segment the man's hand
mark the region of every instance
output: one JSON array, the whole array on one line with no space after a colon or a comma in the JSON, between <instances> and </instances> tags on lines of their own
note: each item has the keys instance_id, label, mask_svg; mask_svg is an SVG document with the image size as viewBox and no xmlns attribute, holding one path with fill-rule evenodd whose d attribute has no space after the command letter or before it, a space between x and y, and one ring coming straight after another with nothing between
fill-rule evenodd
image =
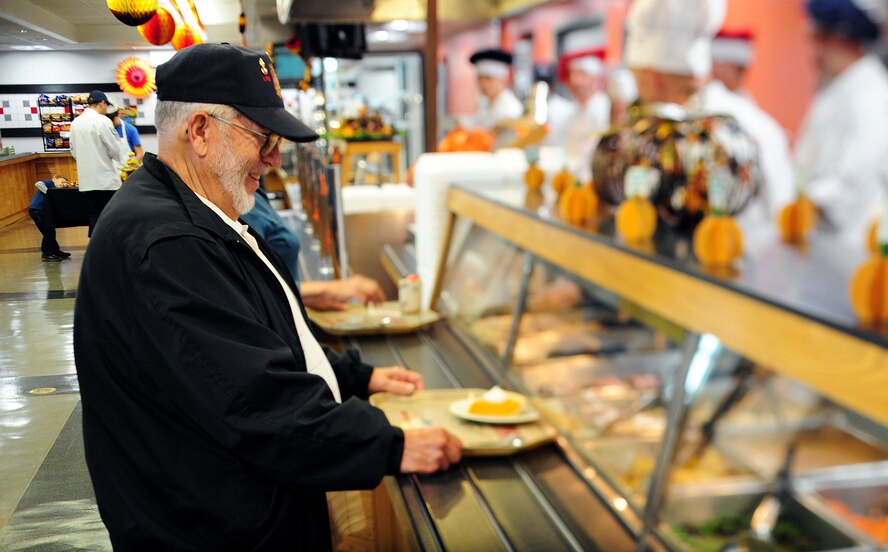
<instances>
[{"instance_id":1,"label":"man's hand","mask_svg":"<svg viewBox=\"0 0 888 552\"><path fill-rule=\"evenodd\" d=\"M371 394L381 392L389 392L401 395L409 395L424 388L424 380L422 375L399 366L392 366L394 367L374 368L368 385L368 389Z\"/></svg>"},{"instance_id":2,"label":"man's hand","mask_svg":"<svg viewBox=\"0 0 888 552\"><path fill-rule=\"evenodd\" d=\"M385 301L385 296L381 288L376 280L360 275L356 275L344 280L320 281L305 281L300 286L300 290L305 306L324 311L330 311L335 310L342 311L346 310L350 301L359 301L364 304L371 302L378 303Z\"/></svg>"},{"instance_id":3,"label":"man's hand","mask_svg":"<svg viewBox=\"0 0 888 552\"><path fill-rule=\"evenodd\" d=\"M421 429L404 429L404 450L400 467L402 473L416 473L429 474L441 470L447 470L451 465L460 461L462 454L462 443L458 438L441 428L425 428Z\"/></svg>"}]
</instances>

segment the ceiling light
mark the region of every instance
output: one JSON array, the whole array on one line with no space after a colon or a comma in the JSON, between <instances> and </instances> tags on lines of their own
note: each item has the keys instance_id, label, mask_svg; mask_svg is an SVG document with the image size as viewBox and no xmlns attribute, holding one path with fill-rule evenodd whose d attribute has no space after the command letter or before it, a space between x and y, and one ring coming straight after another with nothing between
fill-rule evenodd
<instances>
[{"instance_id":1,"label":"ceiling light","mask_svg":"<svg viewBox=\"0 0 888 552\"><path fill-rule=\"evenodd\" d=\"M371 41L380 42L386 42L390 39L390 35L388 31L381 30L375 32L371 34Z\"/></svg>"},{"instance_id":2,"label":"ceiling light","mask_svg":"<svg viewBox=\"0 0 888 552\"><path fill-rule=\"evenodd\" d=\"M396 20L391 22L390 22L389 26L392 30L399 31L403 32L408 30L411 24L406 20Z\"/></svg>"}]
</instances>

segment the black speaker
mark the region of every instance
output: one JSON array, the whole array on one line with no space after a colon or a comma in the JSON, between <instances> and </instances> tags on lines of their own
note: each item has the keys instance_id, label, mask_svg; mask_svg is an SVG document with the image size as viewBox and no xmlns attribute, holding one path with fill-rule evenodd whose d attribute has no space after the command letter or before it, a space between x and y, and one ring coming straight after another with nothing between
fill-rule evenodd
<instances>
[{"instance_id":1,"label":"black speaker","mask_svg":"<svg viewBox=\"0 0 888 552\"><path fill-rule=\"evenodd\" d=\"M294 31L302 41L303 55L318 57L330 57L350 59L361 59L367 48L365 29L364 24L297 24Z\"/></svg>"}]
</instances>

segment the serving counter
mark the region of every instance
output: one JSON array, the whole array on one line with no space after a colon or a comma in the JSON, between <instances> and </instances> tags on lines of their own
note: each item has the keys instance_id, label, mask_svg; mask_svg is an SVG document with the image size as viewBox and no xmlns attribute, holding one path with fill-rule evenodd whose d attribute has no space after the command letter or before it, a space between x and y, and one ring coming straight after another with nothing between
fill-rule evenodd
<instances>
[{"instance_id":1,"label":"serving counter","mask_svg":"<svg viewBox=\"0 0 888 552\"><path fill-rule=\"evenodd\" d=\"M27 207L35 191L34 183L39 180L51 179L54 174L61 174L72 182L77 180L76 163L70 153L25 153L0 158L0 226L8 224L27 214Z\"/></svg>"},{"instance_id":2,"label":"serving counter","mask_svg":"<svg viewBox=\"0 0 888 552\"><path fill-rule=\"evenodd\" d=\"M729 537L717 534L725 524L748 528L750 515L774 483L791 443L795 451L790 488L774 536L787 550L871 549L888 544L880 539L878 527L888 523L888 335L857 325L846 297L851 272L866 257L817 234L805 250L783 245L773 234L749 235L747 253L734 272L717 274L703 270L692 256L689 236L664 231L643 248L629 247L613 235L612 219L585 230L564 225L548 207L525 210L522 188L482 192L454 187L448 196L451 225L433 305L446 318L416 335L348 338L372 364L401 364L423 373L430 388L503 386L523 393L559 434L554 444L505 458L471 458L444 474L389 478L383 486L392 519L381 517L379 535L394 548L449 550L719 550ZM386 248L386 270L396 277L411 269L410 247Z\"/></svg>"}]
</instances>

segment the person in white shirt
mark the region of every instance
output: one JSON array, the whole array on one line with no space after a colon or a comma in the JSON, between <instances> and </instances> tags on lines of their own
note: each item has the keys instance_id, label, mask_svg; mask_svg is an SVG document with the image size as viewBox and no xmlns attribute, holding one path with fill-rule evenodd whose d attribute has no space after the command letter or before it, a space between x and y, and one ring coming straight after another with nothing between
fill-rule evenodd
<instances>
[{"instance_id":1,"label":"person in white shirt","mask_svg":"<svg viewBox=\"0 0 888 552\"><path fill-rule=\"evenodd\" d=\"M120 137L106 114L111 104L104 92L97 90L89 92L88 107L72 122L70 138L71 152L76 162L80 192L89 193L88 199L89 215L89 235L91 235L100 214L117 189L122 185L118 169L126 163L129 149L125 139Z\"/></svg>"},{"instance_id":2,"label":"person in white shirt","mask_svg":"<svg viewBox=\"0 0 888 552\"><path fill-rule=\"evenodd\" d=\"M812 23L811 40L821 85L804 119L796 146L796 162L800 180L808 197L818 206L822 216L821 228L830 231L849 243L859 245L863 243L866 227L872 220L880 200L884 195L884 167L888 154L888 75L880 60L870 50L880 43L886 12L885 0L809 0L805 6Z\"/></svg>"},{"instance_id":3,"label":"person in white shirt","mask_svg":"<svg viewBox=\"0 0 888 552\"><path fill-rule=\"evenodd\" d=\"M568 170L583 182L587 182L591 177L591 158L600 134L610 126L610 100L604 90L604 50L599 48L572 51L564 54L559 61L558 76L566 85L573 97L573 109L560 128L553 125L551 133L556 144L564 148Z\"/></svg>"},{"instance_id":4,"label":"person in white shirt","mask_svg":"<svg viewBox=\"0 0 888 552\"><path fill-rule=\"evenodd\" d=\"M497 126L507 120L520 118L524 113L524 106L509 87L512 58L511 54L499 49L486 49L474 53L470 58L470 62L475 66L478 86L481 93L481 102L474 120L474 125L491 130L497 130Z\"/></svg>"},{"instance_id":5,"label":"person in white shirt","mask_svg":"<svg viewBox=\"0 0 888 552\"><path fill-rule=\"evenodd\" d=\"M745 96L752 100L751 96L745 88L744 84L747 71L752 61L754 52L753 44L754 34L750 28L722 28L713 40L712 49L712 78L722 82L726 88L732 92Z\"/></svg>"}]
</instances>

